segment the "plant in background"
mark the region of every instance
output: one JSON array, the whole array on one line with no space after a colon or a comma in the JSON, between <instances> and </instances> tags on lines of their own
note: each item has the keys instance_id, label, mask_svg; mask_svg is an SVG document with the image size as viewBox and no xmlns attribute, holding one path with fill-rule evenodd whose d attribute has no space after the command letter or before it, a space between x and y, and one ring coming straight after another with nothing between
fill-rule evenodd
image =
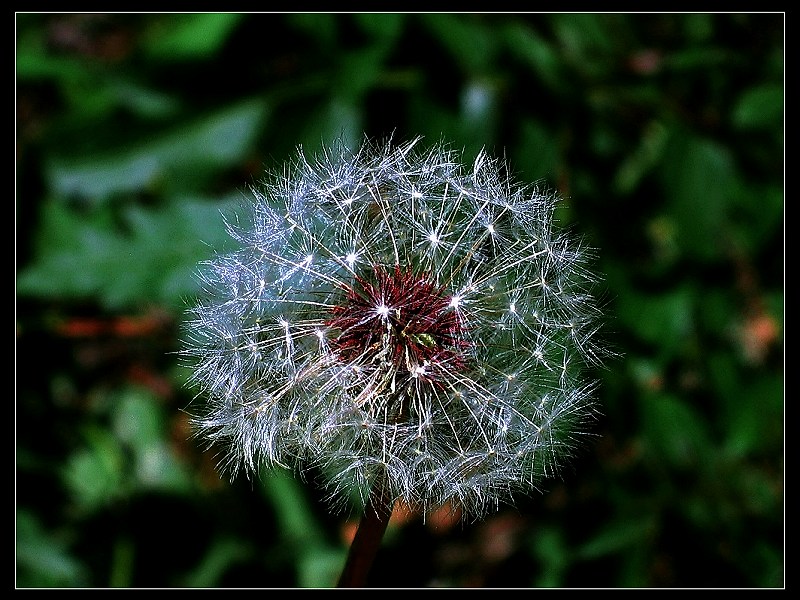
<instances>
[{"instance_id":1,"label":"plant in background","mask_svg":"<svg viewBox=\"0 0 800 600\"><path fill-rule=\"evenodd\" d=\"M587 267L592 253L553 226L555 195L511 182L502 163L480 152L471 168L463 168L460 155L441 142L424 151L416 140L400 145L366 142L354 152L339 144L310 159L301 152L292 166L253 189L247 218L228 227L241 249L206 262L202 274L208 296L190 312L186 353L194 359L193 379L208 400L196 423L199 436L226 449L222 467L233 475L279 465L300 474L318 472L335 509L356 504L364 513L339 585L362 585L395 503L401 501L424 513L447 504L476 519L554 475L578 446L593 415L593 382L583 378L586 364L599 364L603 353L596 340L600 310L590 290L597 279Z\"/></svg>"}]
</instances>

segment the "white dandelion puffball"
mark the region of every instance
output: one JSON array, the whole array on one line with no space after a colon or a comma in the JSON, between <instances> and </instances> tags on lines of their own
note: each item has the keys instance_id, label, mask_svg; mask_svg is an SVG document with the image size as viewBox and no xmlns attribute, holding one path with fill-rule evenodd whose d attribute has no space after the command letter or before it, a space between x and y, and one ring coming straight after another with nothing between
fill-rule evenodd
<instances>
[{"instance_id":1,"label":"white dandelion puffball","mask_svg":"<svg viewBox=\"0 0 800 600\"><path fill-rule=\"evenodd\" d=\"M203 298L189 313L185 353L192 359L193 381L206 403L195 419L197 435L221 449L223 471L253 473L264 467L280 466L319 478L335 506L365 505L371 487L381 485L390 501L402 501L427 512L448 503L477 516L536 488L542 480L555 475L579 446L594 413L594 382L585 378L586 367L600 362L601 349L595 340L601 312L591 291L598 278L589 270L591 252L552 224L556 196L513 183L505 174L505 165L481 152L469 169L460 164L461 155L441 142L424 151L420 139L404 144L366 142L353 152L340 145L309 159L301 150L293 163L251 189L246 218L228 226L239 248L202 264Z\"/></svg>"}]
</instances>

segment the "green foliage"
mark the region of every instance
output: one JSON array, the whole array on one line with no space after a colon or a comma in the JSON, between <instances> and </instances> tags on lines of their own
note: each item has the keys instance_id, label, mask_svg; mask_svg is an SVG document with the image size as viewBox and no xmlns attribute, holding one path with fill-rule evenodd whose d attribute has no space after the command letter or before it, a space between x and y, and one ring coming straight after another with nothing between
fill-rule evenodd
<instances>
[{"instance_id":1,"label":"green foliage","mask_svg":"<svg viewBox=\"0 0 800 600\"><path fill-rule=\"evenodd\" d=\"M784 95L783 86L775 83L767 83L747 89L743 92L732 112L732 122L737 128L746 129L763 129L769 131L782 126L784 108L783 99Z\"/></svg>"},{"instance_id":2,"label":"green foliage","mask_svg":"<svg viewBox=\"0 0 800 600\"><path fill-rule=\"evenodd\" d=\"M331 546L316 520L312 509L305 500L303 492L298 482L285 473L277 473L263 481L263 491L266 499L275 511L280 529L280 535L296 563L298 585L302 587L331 587L336 581L346 554L343 548Z\"/></svg>"},{"instance_id":3,"label":"green foliage","mask_svg":"<svg viewBox=\"0 0 800 600\"><path fill-rule=\"evenodd\" d=\"M482 148L507 157L517 178L554 189L566 199L556 215L597 249L600 270L605 271L609 341L620 355L603 375L596 437L569 477L476 526L446 528L436 517L391 525L372 573L375 586L620 587L783 587L784 574L784 19L782 13L504 14L275 13L119 14L20 13L16 29L17 142L16 577L17 587L332 587L343 563L345 515L329 515L313 486L276 472L254 480L220 480L213 451L198 446L187 423L193 397L179 355L182 315L199 290L195 266L229 244L223 216L235 223L240 196L266 169L281 165L299 143L310 152L337 137L352 145L363 136L446 139L472 156Z\"/></svg>"},{"instance_id":4,"label":"green foliage","mask_svg":"<svg viewBox=\"0 0 800 600\"><path fill-rule=\"evenodd\" d=\"M230 13L203 13L197 14L176 15L153 23L142 43L143 51L153 60L173 61L178 60L202 60L211 57L220 50L229 36L244 16L240 14Z\"/></svg>"},{"instance_id":5,"label":"green foliage","mask_svg":"<svg viewBox=\"0 0 800 600\"><path fill-rule=\"evenodd\" d=\"M200 189L208 184L208 179L215 171L236 163L244 159L256 136L265 111L264 102L251 100L183 126L177 130L144 141L131 148L94 156L65 158L56 156L50 160L45 171L49 187L62 198L77 198L91 202L102 202L117 194L129 194L144 191L159 192L164 187L164 193L172 194Z\"/></svg>"},{"instance_id":6,"label":"green foliage","mask_svg":"<svg viewBox=\"0 0 800 600\"><path fill-rule=\"evenodd\" d=\"M18 587L78 587L87 585L87 574L85 566L71 555L68 542L62 534L44 531L41 524L35 514L25 509L16 511L16 578Z\"/></svg>"},{"instance_id":7,"label":"green foliage","mask_svg":"<svg viewBox=\"0 0 800 600\"><path fill-rule=\"evenodd\" d=\"M169 447L164 430L166 418L151 395L140 389L130 388L117 391L105 400L108 409L96 412L99 419L86 425L82 433L83 443L68 457L63 473L64 486L77 510L84 513L98 510L136 493L152 490L183 495L191 490L191 476Z\"/></svg>"},{"instance_id":8,"label":"green foliage","mask_svg":"<svg viewBox=\"0 0 800 600\"><path fill-rule=\"evenodd\" d=\"M41 222L37 235L38 261L19 275L16 288L19 294L71 300L93 298L110 310L121 310L154 302L180 309L188 298L198 291L198 281L194 275L195 264L207 257L208 247L223 249L229 239L225 231L221 213L232 210L237 199L202 200L189 197L180 198L158 210L135 205L123 205L120 214L111 207L104 206L92 211L88 216L59 200L50 200L43 204Z\"/></svg>"}]
</instances>

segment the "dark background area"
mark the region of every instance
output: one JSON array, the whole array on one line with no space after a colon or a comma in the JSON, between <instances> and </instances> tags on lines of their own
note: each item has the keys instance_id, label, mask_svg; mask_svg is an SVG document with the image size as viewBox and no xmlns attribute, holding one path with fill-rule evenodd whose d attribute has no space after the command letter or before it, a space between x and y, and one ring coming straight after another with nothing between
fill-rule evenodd
<instances>
[{"instance_id":1,"label":"dark background area","mask_svg":"<svg viewBox=\"0 0 800 600\"><path fill-rule=\"evenodd\" d=\"M363 137L448 139L470 159L482 148L507 158L519 182L541 182L564 197L556 216L598 250L597 269L605 274L608 320L605 336L620 355L602 371L596 436L558 481L479 522L456 523L445 515L395 514L371 576L371 585L383 587L782 587L784 583L784 14L20 14L16 14L16 587L330 587L339 575L357 515L330 514L314 485L277 472L230 482L215 470L215 454L192 437L185 408L194 400L178 352L182 319L198 291L195 264L229 245L221 216L265 170L279 168L301 144L309 154L338 137L357 145Z\"/></svg>"}]
</instances>

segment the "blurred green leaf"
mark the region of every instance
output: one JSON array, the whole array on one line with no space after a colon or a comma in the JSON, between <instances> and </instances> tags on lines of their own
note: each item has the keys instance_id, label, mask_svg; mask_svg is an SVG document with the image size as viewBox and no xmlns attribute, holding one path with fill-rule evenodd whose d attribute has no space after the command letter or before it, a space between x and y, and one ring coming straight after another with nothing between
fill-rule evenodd
<instances>
[{"instance_id":1,"label":"blurred green leaf","mask_svg":"<svg viewBox=\"0 0 800 600\"><path fill-rule=\"evenodd\" d=\"M161 442L165 425L161 412L155 404L153 396L140 388L125 388L113 399L112 414L112 427L115 434L122 442L134 447L146 447Z\"/></svg>"},{"instance_id":2,"label":"blurred green leaf","mask_svg":"<svg viewBox=\"0 0 800 600\"><path fill-rule=\"evenodd\" d=\"M655 515L648 514L640 517L627 516L605 524L599 532L576 549L575 556L583 560L592 560L620 551L631 546L640 546L647 538L655 533L656 529Z\"/></svg>"},{"instance_id":3,"label":"blurred green leaf","mask_svg":"<svg viewBox=\"0 0 800 600\"><path fill-rule=\"evenodd\" d=\"M366 32L373 36L376 40L380 40L385 42L394 41L398 36L402 34L403 28L407 18L405 14L399 13L354 13L353 17L361 28Z\"/></svg>"},{"instance_id":4,"label":"blurred green leaf","mask_svg":"<svg viewBox=\"0 0 800 600\"><path fill-rule=\"evenodd\" d=\"M621 163L614 180L614 187L616 192L623 195L630 194L636 190L640 182L660 161L669 135L668 130L662 123L654 122L643 129L642 135L639 146Z\"/></svg>"},{"instance_id":5,"label":"blurred green leaf","mask_svg":"<svg viewBox=\"0 0 800 600\"><path fill-rule=\"evenodd\" d=\"M684 253L696 259L710 260L719 258L726 249L725 244L728 239L728 217L733 194L739 183L733 160L728 149L715 142L684 132L673 130L664 153L660 174L668 208L678 227L678 242Z\"/></svg>"},{"instance_id":6,"label":"blurred green leaf","mask_svg":"<svg viewBox=\"0 0 800 600\"><path fill-rule=\"evenodd\" d=\"M741 389L736 390L735 395L727 397L725 418L728 429L724 449L733 456L742 457L752 454L759 455L770 454L783 449L783 410L784 386L783 381L770 376L763 377Z\"/></svg>"},{"instance_id":7,"label":"blurred green leaf","mask_svg":"<svg viewBox=\"0 0 800 600\"><path fill-rule=\"evenodd\" d=\"M382 70L382 63L386 54L386 49L379 45L369 48L365 48L355 52L343 54L335 82L329 92L338 98L340 102L355 103L361 100L362 96L374 86Z\"/></svg>"},{"instance_id":8,"label":"blurred green leaf","mask_svg":"<svg viewBox=\"0 0 800 600\"><path fill-rule=\"evenodd\" d=\"M651 545L644 551L639 547L630 548L625 551L620 553L619 558L621 563L617 580L619 583L615 587L624 588L645 588L652 587L652 578L649 572L652 567L652 559L648 550L653 547Z\"/></svg>"},{"instance_id":9,"label":"blurred green leaf","mask_svg":"<svg viewBox=\"0 0 800 600\"><path fill-rule=\"evenodd\" d=\"M72 81L81 81L92 77L97 71L96 65L77 57L59 55L50 51L47 47L42 31L35 27L18 32L15 57L16 77L18 83L51 79L62 83Z\"/></svg>"},{"instance_id":10,"label":"blurred green leaf","mask_svg":"<svg viewBox=\"0 0 800 600\"><path fill-rule=\"evenodd\" d=\"M213 114L139 146L99 156L66 157L51 157L46 166L46 175L51 188L56 194L66 197L75 196L101 201L116 193L144 191L158 184L176 189L178 180L184 185L180 190L197 189L207 181L203 171L232 165L243 160L262 128L267 108L262 100L247 100Z\"/></svg>"},{"instance_id":11,"label":"blurred green leaf","mask_svg":"<svg viewBox=\"0 0 800 600\"><path fill-rule=\"evenodd\" d=\"M502 36L510 53L525 63L537 76L545 86L554 92L564 91L568 83L562 58L554 46L534 29L517 21L507 25L502 32Z\"/></svg>"},{"instance_id":12,"label":"blurred green leaf","mask_svg":"<svg viewBox=\"0 0 800 600\"><path fill-rule=\"evenodd\" d=\"M58 536L45 531L36 515L26 509L17 509L16 520L16 586L22 588L42 587L46 588L57 587L80 587L89 585L88 571L83 563L72 555L66 542Z\"/></svg>"},{"instance_id":13,"label":"blurred green leaf","mask_svg":"<svg viewBox=\"0 0 800 600\"><path fill-rule=\"evenodd\" d=\"M737 298L731 295L730 290L726 289L714 289L709 287L705 289L703 293L697 297L698 313L698 320L705 330L722 340L729 340L733 333L734 321L738 315ZM712 361L721 356L719 352L709 354L708 360ZM737 369L735 365L731 365L730 374L736 373Z\"/></svg>"},{"instance_id":14,"label":"blurred green leaf","mask_svg":"<svg viewBox=\"0 0 800 600\"><path fill-rule=\"evenodd\" d=\"M101 63L92 63L71 57L60 56L47 49L41 39L27 36L19 44L16 59L17 82L34 82L52 79L71 108L66 120L81 122L91 120L94 124L98 119L106 117L114 108L123 107L138 115L151 118L168 116L175 113L179 106L178 100L173 96L136 81L127 73L114 70Z\"/></svg>"},{"instance_id":15,"label":"blurred green leaf","mask_svg":"<svg viewBox=\"0 0 800 600\"><path fill-rule=\"evenodd\" d=\"M323 530L306 498L306 493L301 484L288 473L274 469L268 477L264 477L262 488L265 496L274 510L282 538L290 544L293 560L296 565L298 580L303 587L330 587L334 585L345 560L346 553L343 549L330 546L325 537Z\"/></svg>"},{"instance_id":16,"label":"blurred green leaf","mask_svg":"<svg viewBox=\"0 0 800 600\"><path fill-rule=\"evenodd\" d=\"M554 140L555 134L550 131L539 121L531 119L525 119L520 123L519 144L517 152L516 169L525 180L533 182L544 180L552 187L557 180L557 170L559 158L558 144Z\"/></svg>"},{"instance_id":17,"label":"blurred green leaf","mask_svg":"<svg viewBox=\"0 0 800 600\"><path fill-rule=\"evenodd\" d=\"M531 548L531 553L535 556L539 563L538 575L532 585L543 588L556 588L564 586L564 577L572 561L572 554L567 545L563 530L557 527L545 526L537 530L530 540Z\"/></svg>"},{"instance_id":18,"label":"blurred green leaf","mask_svg":"<svg viewBox=\"0 0 800 600\"><path fill-rule=\"evenodd\" d=\"M759 541L751 547L742 561L744 568L753 575L753 585L762 588L785 588L785 568L786 564L784 555L781 550L763 541Z\"/></svg>"},{"instance_id":19,"label":"blurred green leaf","mask_svg":"<svg viewBox=\"0 0 800 600\"><path fill-rule=\"evenodd\" d=\"M17 54L16 62L17 80L24 83L32 83L46 81L53 81L72 111L70 117L76 120L93 120L101 118L110 112L125 97L120 97L109 83L110 76L101 65L91 65L72 58L52 55L42 48L23 48Z\"/></svg>"},{"instance_id":20,"label":"blurred green leaf","mask_svg":"<svg viewBox=\"0 0 800 600\"><path fill-rule=\"evenodd\" d=\"M627 361L627 366L631 376L637 384L639 388L644 390L654 388L654 382L658 382L662 378L663 370L663 360L649 360L636 356L632 356Z\"/></svg>"},{"instance_id":21,"label":"blurred green leaf","mask_svg":"<svg viewBox=\"0 0 800 600\"><path fill-rule=\"evenodd\" d=\"M441 138L443 130L449 132L449 137L457 147L465 142L460 120L456 113L434 102L430 98L423 95L416 95L409 101L410 126L415 131L432 141Z\"/></svg>"},{"instance_id":22,"label":"blurred green leaf","mask_svg":"<svg viewBox=\"0 0 800 600\"><path fill-rule=\"evenodd\" d=\"M731 221L735 224L735 239L741 249L751 255L756 255L760 248L767 247L783 236L784 216L784 188L777 185L750 185L742 184L735 189L732 197L735 211ZM782 258L776 254L776 259Z\"/></svg>"},{"instance_id":23,"label":"blurred green leaf","mask_svg":"<svg viewBox=\"0 0 800 600\"><path fill-rule=\"evenodd\" d=\"M136 207L127 208L124 217L130 233L124 235L117 233L108 207L101 207L86 216L57 201L51 201L43 207L42 221L38 233L36 259L17 276L17 293L22 296L71 299L95 297L107 307L115 309L129 308L148 302L183 307L187 298L199 291L199 282L195 275L197 262L210 257L210 246L221 251L231 244L221 213L232 211L239 201L225 198L221 203L188 199L168 205L160 210L147 210Z\"/></svg>"},{"instance_id":24,"label":"blurred green leaf","mask_svg":"<svg viewBox=\"0 0 800 600\"><path fill-rule=\"evenodd\" d=\"M113 549L111 571L109 579L109 587L114 588L126 588L131 586L134 567L135 551L135 547L134 543L128 535L121 535L115 540Z\"/></svg>"},{"instance_id":25,"label":"blurred green leaf","mask_svg":"<svg viewBox=\"0 0 800 600\"><path fill-rule=\"evenodd\" d=\"M465 139L469 140L468 147L478 150L483 149L489 152L495 152L494 144L497 137L497 131L501 116L498 111L499 91L495 82L487 78L475 78L467 82L460 95L460 125Z\"/></svg>"},{"instance_id":26,"label":"blurred green leaf","mask_svg":"<svg viewBox=\"0 0 800 600\"><path fill-rule=\"evenodd\" d=\"M292 543L295 549L312 545L319 546L324 544L324 537L321 529L306 499L305 491L298 481L289 474L276 469L271 471L268 477L263 478L263 492L275 511L282 535L287 540Z\"/></svg>"},{"instance_id":27,"label":"blurred green leaf","mask_svg":"<svg viewBox=\"0 0 800 600\"><path fill-rule=\"evenodd\" d=\"M489 75L497 51L498 41L489 28L465 14L427 13L419 16L424 24L445 48L450 53L451 57L467 75Z\"/></svg>"},{"instance_id":28,"label":"blurred green leaf","mask_svg":"<svg viewBox=\"0 0 800 600\"><path fill-rule=\"evenodd\" d=\"M358 105L339 97L332 97L330 101L305 118L306 124L300 142L303 149L308 155L312 155L335 142L340 142L346 147L353 149L362 141L363 128L363 114L361 109Z\"/></svg>"},{"instance_id":29,"label":"blurred green leaf","mask_svg":"<svg viewBox=\"0 0 800 600\"><path fill-rule=\"evenodd\" d=\"M191 488L191 480L185 466L180 463L170 448L167 432L167 417L152 395L140 388L124 388L114 400L111 417L113 431L120 440L132 449L134 468L133 472L137 482L144 487L174 492L187 491Z\"/></svg>"},{"instance_id":30,"label":"blurred green leaf","mask_svg":"<svg viewBox=\"0 0 800 600\"><path fill-rule=\"evenodd\" d=\"M703 416L684 400L668 393L661 393L642 397L640 402L642 418L642 435L654 453L654 459L660 461L673 468L683 469L695 467L707 461L713 449Z\"/></svg>"},{"instance_id":31,"label":"blurred green leaf","mask_svg":"<svg viewBox=\"0 0 800 600\"><path fill-rule=\"evenodd\" d=\"M304 588L333 588L336 584L346 559L346 549L335 549L318 546L314 546L307 551L300 554L298 568L298 586Z\"/></svg>"},{"instance_id":32,"label":"blurred green leaf","mask_svg":"<svg viewBox=\"0 0 800 600\"><path fill-rule=\"evenodd\" d=\"M146 86L131 80L120 79L109 82L109 86L115 100L115 104L126 108L132 113L148 119L160 119L174 115L181 109L181 102L174 96Z\"/></svg>"},{"instance_id":33,"label":"blurred green leaf","mask_svg":"<svg viewBox=\"0 0 800 600\"><path fill-rule=\"evenodd\" d=\"M287 22L292 26L306 33L309 38L320 45L330 47L335 45L338 32L338 21L335 15L329 13L313 12L306 12L304 13L291 13L287 15Z\"/></svg>"},{"instance_id":34,"label":"blurred green leaf","mask_svg":"<svg viewBox=\"0 0 800 600\"><path fill-rule=\"evenodd\" d=\"M761 129L779 127L783 124L784 100L784 92L783 85L775 83L769 83L750 88L741 95L732 111L732 123L737 127L743 129Z\"/></svg>"},{"instance_id":35,"label":"blurred green leaf","mask_svg":"<svg viewBox=\"0 0 800 600\"><path fill-rule=\"evenodd\" d=\"M711 47L693 47L680 50L666 54L663 59L663 65L664 69L674 71L712 71L719 68L734 57L728 49Z\"/></svg>"},{"instance_id":36,"label":"blurred green leaf","mask_svg":"<svg viewBox=\"0 0 800 600\"><path fill-rule=\"evenodd\" d=\"M218 52L229 36L245 15L238 13L199 13L193 14L172 15L155 23L143 41L143 50L154 58L164 61L185 60L199 60Z\"/></svg>"},{"instance_id":37,"label":"blurred green leaf","mask_svg":"<svg viewBox=\"0 0 800 600\"><path fill-rule=\"evenodd\" d=\"M96 426L86 429L86 446L77 450L69 458L63 472L64 483L77 507L83 512L91 512L107 506L113 501L121 497L127 490L125 489L126 465L124 451L120 444L108 431Z\"/></svg>"},{"instance_id":38,"label":"blurred green leaf","mask_svg":"<svg viewBox=\"0 0 800 600\"><path fill-rule=\"evenodd\" d=\"M626 18L623 14L555 13L550 16L553 30L559 41L559 50L565 58L575 68L594 77L600 77L610 72L614 67L614 61L607 58L615 55L621 45L619 37L625 35L627 29L621 21Z\"/></svg>"},{"instance_id":39,"label":"blurred green leaf","mask_svg":"<svg viewBox=\"0 0 800 600\"><path fill-rule=\"evenodd\" d=\"M685 20L683 27L689 39L696 43L708 41L714 33L714 15L707 13L693 13L685 15Z\"/></svg>"},{"instance_id":40,"label":"blurred green leaf","mask_svg":"<svg viewBox=\"0 0 800 600\"><path fill-rule=\"evenodd\" d=\"M740 496L744 501L744 507L748 513L763 516L769 516L779 514L781 509L785 507L785 482L781 472L776 469L771 473L756 465L750 464L739 468L735 482L738 489Z\"/></svg>"},{"instance_id":41,"label":"blurred green leaf","mask_svg":"<svg viewBox=\"0 0 800 600\"><path fill-rule=\"evenodd\" d=\"M148 150L144 152L128 153L122 156L96 157L85 159L52 159L47 170L47 177L56 193L68 196L76 196L102 200L114 193L146 190L156 179L163 167L158 156Z\"/></svg>"},{"instance_id":42,"label":"blurred green leaf","mask_svg":"<svg viewBox=\"0 0 800 600\"><path fill-rule=\"evenodd\" d=\"M212 541L199 564L190 572L182 578L182 586L193 588L210 588L218 586L221 579L227 570L237 563L244 561L253 555L253 549L251 545L239 538L218 537Z\"/></svg>"},{"instance_id":43,"label":"blurred green leaf","mask_svg":"<svg viewBox=\"0 0 800 600\"><path fill-rule=\"evenodd\" d=\"M661 349L666 353L675 352L694 330L693 308L695 296L689 287L685 286L659 295L645 295L631 290L620 294L618 301L618 319L641 339Z\"/></svg>"},{"instance_id":44,"label":"blurred green leaf","mask_svg":"<svg viewBox=\"0 0 800 600\"><path fill-rule=\"evenodd\" d=\"M94 76L80 80L65 82L62 86L62 92L63 96L73 109L74 122L85 124L90 127L109 115L121 103L119 94L105 77Z\"/></svg>"},{"instance_id":45,"label":"blurred green leaf","mask_svg":"<svg viewBox=\"0 0 800 600\"><path fill-rule=\"evenodd\" d=\"M162 440L146 446L140 445L136 446L134 473L137 483L144 489L156 490L178 494L185 493L192 489L192 480L184 464L180 463L166 440Z\"/></svg>"}]
</instances>

